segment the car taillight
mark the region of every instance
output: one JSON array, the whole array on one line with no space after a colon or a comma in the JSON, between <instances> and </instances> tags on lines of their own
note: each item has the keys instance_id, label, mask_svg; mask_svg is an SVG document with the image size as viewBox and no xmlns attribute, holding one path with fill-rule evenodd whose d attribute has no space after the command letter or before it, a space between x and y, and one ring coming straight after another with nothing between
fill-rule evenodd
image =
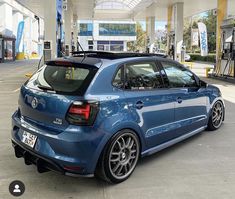
<instances>
[{"instance_id":1,"label":"car taillight","mask_svg":"<svg viewBox=\"0 0 235 199\"><path fill-rule=\"evenodd\" d=\"M66 120L71 124L78 125L93 125L94 122L99 109L99 105L98 102L79 101L74 101L76 102L73 102L68 111L66 116Z\"/></svg>"}]
</instances>

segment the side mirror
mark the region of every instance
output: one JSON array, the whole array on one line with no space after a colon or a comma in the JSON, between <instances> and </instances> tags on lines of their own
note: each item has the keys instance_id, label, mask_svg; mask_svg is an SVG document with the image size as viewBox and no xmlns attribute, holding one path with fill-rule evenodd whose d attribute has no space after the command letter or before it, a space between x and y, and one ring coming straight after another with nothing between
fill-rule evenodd
<instances>
[{"instance_id":1,"label":"side mirror","mask_svg":"<svg viewBox=\"0 0 235 199\"><path fill-rule=\"evenodd\" d=\"M207 83L200 79L198 76L194 75L195 80L199 88L206 88L207 87Z\"/></svg>"},{"instance_id":2,"label":"side mirror","mask_svg":"<svg viewBox=\"0 0 235 199\"><path fill-rule=\"evenodd\" d=\"M202 80L200 78L199 81L199 87L202 88L206 88L208 84Z\"/></svg>"}]
</instances>

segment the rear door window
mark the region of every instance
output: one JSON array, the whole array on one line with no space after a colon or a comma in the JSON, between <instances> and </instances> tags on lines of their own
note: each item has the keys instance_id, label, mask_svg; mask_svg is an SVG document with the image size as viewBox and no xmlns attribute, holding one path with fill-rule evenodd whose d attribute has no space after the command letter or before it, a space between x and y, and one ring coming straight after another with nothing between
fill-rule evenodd
<instances>
[{"instance_id":1,"label":"rear door window","mask_svg":"<svg viewBox=\"0 0 235 199\"><path fill-rule=\"evenodd\" d=\"M62 66L46 65L38 71L29 81L27 86L33 85L38 87L39 89L44 90L51 90L56 92L57 93L61 93L71 95L83 95L93 78L98 68L94 67L89 67L81 66L77 67L69 66Z\"/></svg>"},{"instance_id":2,"label":"rear door window","mask_svg":"<svg viewBox=\"0 0 235 199\"><path fill-rule=\"evenodd\" d=\"M118 88L123 88L127 90L150 90L159 88L163 88L164 86L160 72L154 62L137 62L139 63L126 64L125 66L121 66L117 72L113 81L113 86L117 87Z\"/></svg>"},{"instance_id":3,"label":"rear door window","mask_svg":"<svg viewBox=\"0 0 235 199\"><path fill-rule=\"evenodd\" d=\"M143 63L126 64L126 76L125 89L132 90L149 90L159 88L163 88L164 86L162 80L161 75L159 71L154 62L148 63L143 62Z\"/></svg>"}]
</instances>

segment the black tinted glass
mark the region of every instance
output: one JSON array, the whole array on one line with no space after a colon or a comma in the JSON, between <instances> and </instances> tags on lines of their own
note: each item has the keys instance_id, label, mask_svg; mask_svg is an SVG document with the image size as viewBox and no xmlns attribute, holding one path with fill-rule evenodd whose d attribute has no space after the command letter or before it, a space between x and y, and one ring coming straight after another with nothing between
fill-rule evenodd
<instances>
[{"instance_id":1,"label":"black tinted glass","mask_svg":"<svg viewBox=\"0 0 235 199\"><path fill-rule=\"evenodd\" d=\"M160 88L164 87L160 73L155 64L156 63L136 63L134 64L127 64L126 67L126 76L125 87L126 89L137 90L153 89Z\"/></svg>"},{"instance_id":2,"label":"black tinted glass","mask_svg":"<svg viewBox=\"0 0 235 199\"><path fill-rule=\"evenodd\" d=\"M35 87L35 84L39 89L52 90L58 93L72 94L83 95L83 94L88 87L95 74L97 70L95 67L85 68L87 67L77 67L59 66L55 66L47 65L43 67L28 81L28 86L33 83Z\"/></svg>"},{"instance_id":3,"label":"black tinted glass","mask_svg":"<svg viewBox=\"0 0 235 199\"><path fill-rule=\"evenodd\" d=\"M165 73L168 78L169 84L170 87L197 87L197 83L193 73L190 72L190 71L183 67L179 65L169 62L162 62L162 65L164 69L164 71L163 73L162 71L163 77Z\"/></svg>"},{"instance_id":4,"label":"black tinted glass","mask_svg":"<svg viewBox=\"0 0 235 199\"><path fill-rule=\"evenodd\" d=\"M121 66L116 74L114 79L113 80L113 86L117 87L118 88L123 88L124 86L124 66L122 66L122 68Z\"/></svg>"}]
</instances>

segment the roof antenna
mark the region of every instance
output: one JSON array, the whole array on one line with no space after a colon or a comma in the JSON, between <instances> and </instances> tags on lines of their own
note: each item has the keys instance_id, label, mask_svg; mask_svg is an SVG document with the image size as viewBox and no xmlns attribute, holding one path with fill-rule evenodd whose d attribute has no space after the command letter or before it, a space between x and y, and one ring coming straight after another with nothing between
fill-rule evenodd
<instances>
[{"instance_id":1,"label":"roof antenna","mask_svg":"<svg viewBox=\"0 0 235 199\"><path fill-rule=\"evenodd\" d=\"M79 41L78 40L78 44L82 51L84 56L83 55L83 60L82 61L85 59L86 55L86 50L85 52L81 45Z\"/></svg>"},{"instance_id":2,"label":"roof antenna","mask_svg":"<svg viewBox=\"0 0 235 199\"><path fill-rule=\"evenodd\" d=\"M78 40L78 44L81 49L83 53L83 58L81 62L83 62L86 57L86 50L85 52L81 45L79 41Z\"/></svg>"},{"instance_id":3,"label":"roof antenna","mask_svg":"<svg viewBox=\"0 0 235 199\"><path fill-rule=\"evenodd\" d=\"M82 51L85 52L82 47L79 41L78 40L78 44Z\"/></svg>"}]
</instances>

